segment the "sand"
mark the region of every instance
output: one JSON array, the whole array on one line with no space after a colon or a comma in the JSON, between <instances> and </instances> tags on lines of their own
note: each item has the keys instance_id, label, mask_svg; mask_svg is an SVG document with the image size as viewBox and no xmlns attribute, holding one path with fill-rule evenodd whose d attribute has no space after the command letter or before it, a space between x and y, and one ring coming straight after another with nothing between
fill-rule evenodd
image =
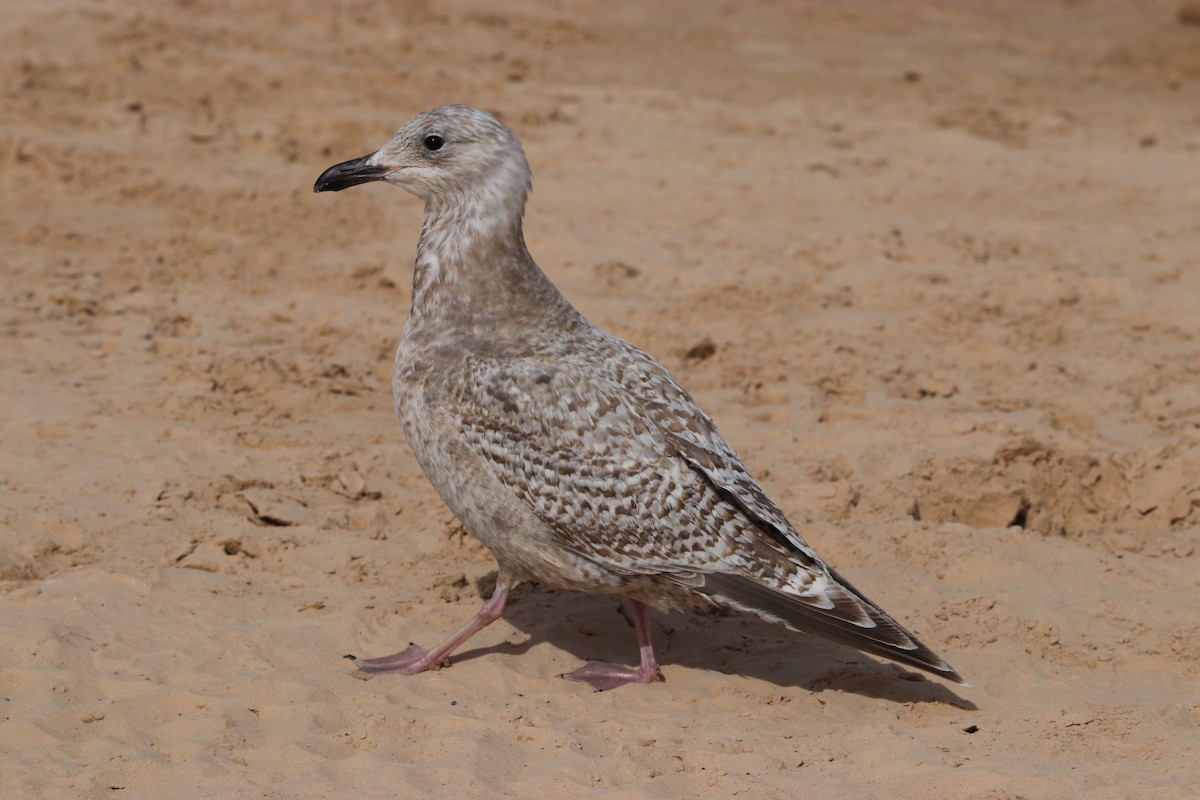
<instances>
[{"instance_id":1,"label":"sand","mask_svg":"<svg viewBox=\"0 0 1200 800\"><path fill-rule=\"evenodd\" d=\"M10 2L0 14L0 410L0 773L6 798L594 797L1187 798L1200 782L1200 26L1179 2L797 3L486 3ZM535 257L582 312L657 356L698 399L819 553L964 672L973 687L958 689L846 649L735 616L653 616L665 683L601 694L555 677L591 657L633 662L635 638L613 600L530 587L444 671L359 682L342 654L382 655L412 640L432 646L475 611L494 579L494 563L445 510L411 458L389 405L390 358L406 314L420 203L386 186L314 196L311 183L327 165L371 151L418 110L463 101L498 113L524 140L536 179L525 231Z\"/></svg>"}]
</instances>

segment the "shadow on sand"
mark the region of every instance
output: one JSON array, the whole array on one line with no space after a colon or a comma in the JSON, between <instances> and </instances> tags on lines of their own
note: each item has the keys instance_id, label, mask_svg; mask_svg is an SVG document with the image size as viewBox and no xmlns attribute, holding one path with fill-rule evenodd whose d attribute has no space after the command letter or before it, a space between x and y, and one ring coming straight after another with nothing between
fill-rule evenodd
<instances>
[{"instance_id":1,"label":"shadow on sand","mask_svg":"<svg viewBox=\"0 0 1200 800\"><path fill-rule=\"evenodd\" d=\"M664 614L651 613L656 656L668 677L675 666L747 676L785 687L797 687L813 692L847 692L898 703L943 703L967 710L978 710L975 704L958 695L949 685L896 664L878 660L855 650L742 615L696 612ZM457 663L484 657L520 656L542 640L571 654L577 661L600 660L636 664L637 646L634 628L620 597L586 594L549 588L523 586L514 591L503 619L529 637L523 642L473 648L470 641L451 658ZM494 572L477 581L481 597L490 596L495 580Z\"/></svg>"}]
</instances>

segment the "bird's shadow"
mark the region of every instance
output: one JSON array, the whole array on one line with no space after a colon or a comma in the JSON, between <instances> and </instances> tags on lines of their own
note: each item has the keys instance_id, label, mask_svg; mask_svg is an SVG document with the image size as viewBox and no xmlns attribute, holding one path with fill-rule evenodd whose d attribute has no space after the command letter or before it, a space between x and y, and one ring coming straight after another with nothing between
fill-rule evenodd
<instances>
[{"instance_id":1,"label":"bird's shadow","mask_svg":"<svg viewBox=\"0 0 1200 800\"><path fill-rule=\"evenodd\" d=\"M850 648L795 632L744 615L695 612L663 614L651 612L651 625L656 654L662 667L680 666L757 678L780 686L797 687L813 692L848 692L898 703L945 703L968 711L979 708L942 683L894 663L879 661ZM634 626L621 598L540 587L514 591L503 619L529 637L523 641L461 650L453 657L456 662L483 657L522 654L543 640L569 653L580 661L599 660L637 664L638 650ZM490 596L495 579L494 572L478 581L482 596Z\"/></svg>"}]
</instances>

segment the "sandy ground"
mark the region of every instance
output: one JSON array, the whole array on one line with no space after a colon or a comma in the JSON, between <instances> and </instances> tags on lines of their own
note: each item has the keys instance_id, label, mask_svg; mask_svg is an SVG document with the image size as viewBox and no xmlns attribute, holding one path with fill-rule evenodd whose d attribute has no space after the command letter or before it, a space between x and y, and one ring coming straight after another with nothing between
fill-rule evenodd
<instances>
[{"instance_id":1,"label":"sandy ground","mask_svg":"<svg viewBox=\"0 0 1200 800\"><path fill-rule=\"evenodd\" d=\"M198 0L150 4L24 0L0 10L0 342L0 794L13 798L737 797L1189 798L1200 790L1200 26L1173 2L867 3L513 3L498 12L485 2L298 4ZM818 551L961 669L974 687L958 690L855 652L738 617L653 617L666 683L600 694L554 677L588 658L634 659L634 637L612 600L531 588L443 672L357 682L343 653L383 654L413 639L432 646L477 608L495 565L444 509L408 453L387 396L391 355L406 314L420 203L385 186L314 196L311 183L327 165L373 150L413 113L447 101L493 109L523 137L536 177L526 230L541 265L585 314L658 356L699 399Z\"/></svg>"}]
</instances>

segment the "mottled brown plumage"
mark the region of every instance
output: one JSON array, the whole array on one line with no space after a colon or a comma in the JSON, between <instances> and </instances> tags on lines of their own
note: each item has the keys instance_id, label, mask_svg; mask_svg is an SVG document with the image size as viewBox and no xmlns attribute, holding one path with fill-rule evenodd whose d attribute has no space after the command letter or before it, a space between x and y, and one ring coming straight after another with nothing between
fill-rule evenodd
<instances>
[{"instance_id":1,"label":"mottled brown plumage","mask_svg":"<svg viewBox=\"0 0 1200 800\"><path fill-rule=\"evenodd\" d=\"M963 682L949 665L822 562L761 488L706 415L662 367L644 352L592 325L569 304L535 264L525 246L521 225L531 176L518 139L492 116L468 106L445 106L418 115L374 154L329 168L316 183L315 191L336 190L374 179L395 183L425 200L425 221L418 249L411 310L396 356L392 388L396 410L416 458L449 508L498 558L497 591L472 621L430 654L415 645L391 657L359 661L360 672L417 672L446 664L451 651L502 613L509 587L527 579L565 588L622 595L633 602L643 661L638 669L594 662L568 675L602 689L658 677L644 606L663 610L697 606L726 606Z\"/></svg>"}]
</instances>

